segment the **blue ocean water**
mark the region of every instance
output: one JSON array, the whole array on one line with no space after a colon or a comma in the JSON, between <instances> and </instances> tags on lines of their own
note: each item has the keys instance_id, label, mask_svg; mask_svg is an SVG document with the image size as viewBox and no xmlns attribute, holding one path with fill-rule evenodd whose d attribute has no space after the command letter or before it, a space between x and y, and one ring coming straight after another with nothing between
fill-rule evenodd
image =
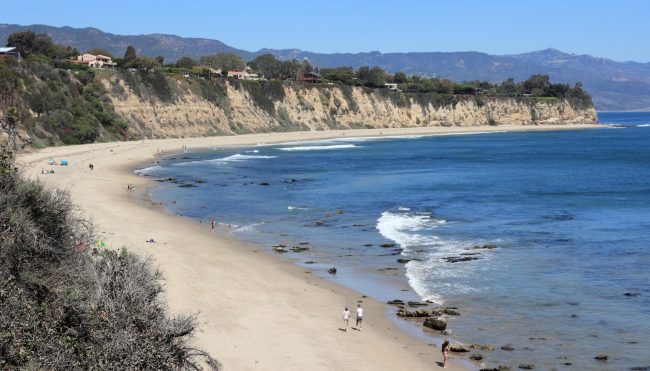
<instances>
[{"instance_id":1,"label":"blue ocean water","mask_svg":"<svg viewBox=\"0 0 650 371\"><path fill-rule=\"evenodd\" d=\"M600 113L601 122L616 124L620 128L546 132L513 132L390 138L355 138L254 147L208 150L170 157L139 173L154 178L176 177L178 183L163 182L149 192L175 213L203 220L216 217L219 222L237 226L234 232L239 238L265 245L308 243L309 251L287 254L299 264L306 264L322 275L331 265L338 268L337 280L381 300L417 297L460 308L461 316L448 319L453 339L468 343L490 343L498 346L494 353L484 353L487 365L533 363L540 369L620 369L650 366L650 200L650 113ZM610 355L607 363L592 359L598 352ZM473 246L494 243L496 248L473 250ZM448 257L470 257L476 260L449 262ZM514 351L500 351L499 346L513 344ZM402 291L408 282L413 292ZM395 243L394 247L381 247L385 243ZM396 259L414 259L405 264Z\"/></svg>"}]
</instances>

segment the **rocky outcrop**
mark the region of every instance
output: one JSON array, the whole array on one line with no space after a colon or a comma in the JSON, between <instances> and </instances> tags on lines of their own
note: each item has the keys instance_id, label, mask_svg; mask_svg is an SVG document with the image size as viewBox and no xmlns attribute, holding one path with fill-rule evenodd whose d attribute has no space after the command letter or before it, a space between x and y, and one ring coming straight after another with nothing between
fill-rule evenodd
<instances>
[{"instance_id":1,"label":"rocky outcrop","mask_svg":"<svg viewBox=\"0 0 650 371\"><path fill-rule=\"evenodd\" d=\"M196 82L167 79L173 96L161 99L127 83L119 74L102 80L115 112L129 123L129 132L135 137L169 137L227 135L258 132L360 128L427 127L435 126L454 127L468 127L505 124L526 125L564 124L573 125L598 122L594 107L583 107L565 100L471 96L448 97L442 101L434 95L412 94L338 85L305 85L287 82L242 81L213 83L203 90L196 88ZM212 97L210 89L219 90L218 98Z\"/></svg>"},{"instance_id":2,"label":"rocky outcrop","mask_svg":"<svg viewBox=\"0 0 650 371\"><path fill-rule=\"evenodd\" d=\"M428 318L424 321L423 326L437 331L443 331L445 330L447 326L447 322L445 320L436 318Z\"/></svg>"}]
</instances>

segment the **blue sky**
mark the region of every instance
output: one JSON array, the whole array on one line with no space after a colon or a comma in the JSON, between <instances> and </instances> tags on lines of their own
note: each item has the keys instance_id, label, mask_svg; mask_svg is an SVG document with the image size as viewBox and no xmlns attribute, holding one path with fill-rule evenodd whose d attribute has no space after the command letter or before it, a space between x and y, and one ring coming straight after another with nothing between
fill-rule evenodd
<instances>
[{"instance_id":1,"label":"blue sky","mask_svg":"<svg viewBox=\"0 0 650 371\"><path fill-rule=\"evenodd\" d=\"M356 52L377 50L383 52L432 51L479 51L495 54L517 53L553 47L570 53L587 54L619 60L650 61L650 1L640 0L599 1L569 0L528 1L524 0L426 0L372 1L365 0L289 1L274 0L217 1L144 1L140 0L70 1L3 0L0 9L0 23L33 24L38 23L58 26L93 27L116 34L168 33L188 37L203 37L217 39L237 48L254 51L263 48L295 48L319 52Z\"/></svg>"}]
</instances>

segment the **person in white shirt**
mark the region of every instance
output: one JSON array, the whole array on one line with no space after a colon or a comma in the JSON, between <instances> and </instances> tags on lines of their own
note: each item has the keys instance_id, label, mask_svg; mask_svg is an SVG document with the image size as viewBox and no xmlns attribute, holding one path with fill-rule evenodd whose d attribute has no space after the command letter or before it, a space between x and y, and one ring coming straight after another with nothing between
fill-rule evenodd
<instances>
[{"instance_id":1,"label":"person in white shirt","mask_svg":"<svg viewBox=\"0 0 650 371\"><path fill-rule=\"evenodd\" d=\"M347 331L348 324L350 316L350 312L348 308L349 307L345 307L344 312L343 310L342 316L344 323L344 331Z\"/></svg>"},{"instance_id":2,"label":"person in white shirt","mask_svg":"<svg viewBox=\"0 0 650 371\"><path fill-rule=\"evenodd\" d=\"M360 331L361 331L361 328L363 316L363 310L360 304L358 304L358 308L356 310L356 329Z\"/></svg>"}]
</instances>

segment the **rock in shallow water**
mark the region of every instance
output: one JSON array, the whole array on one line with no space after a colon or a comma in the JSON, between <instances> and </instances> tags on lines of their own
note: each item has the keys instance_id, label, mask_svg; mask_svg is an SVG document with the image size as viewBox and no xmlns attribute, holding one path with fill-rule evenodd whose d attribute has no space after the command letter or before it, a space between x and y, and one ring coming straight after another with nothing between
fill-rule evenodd
<instances>
[{"instance_id":1,"label":"rock in shallow water","mask_svg":"<svg viewBox=\"0 0 650 371\"><path fill-rule=\"evenodd\" d=\"M450 351L458 353L462 353L469 352L470 350L469 346L462 344L452 344L450 347Z\"/></svg>"},{"instance_id":2,"label":"rock in shallow water","mask_svg":"<svg viewBox=\"0 0 650 371\"><path fill-rule=\"evenodd\" d=\"M470 261L474 260L478 260L481 258L474 256L453 256L451 257L443 257L442 259L446 261L446 262L453 263Z\"/></svg>"},{"instance_id":3,"label":"rock in shallow water","mask_svg":"<svg viewBox=\"0 0 650 371\"><path fill-rule=\"evenodd\" d=\"M509 371L510 369L510 367L505 365L499 365L498 367L492 368L484 368L479 371Z\"/></svg>"},{"instance_id":4,"label":"rock in shallow water","mask_svg":"<svg viewBox=\"0 0 650 371\"><path fill-rule=\"evenodd\" d=\"M498 247L494 244L489 243L487 244L481 245L477 245L472 248L473 249L475 250L480 249L494 249Z\"/></svg>"},{"instance_id":5,"label":"rock in shallow water","mask_svg":"<svg viewBox=\"0 0 650 371\"><path fill-rule=\"evenodd\" d=\"M434 330L441 331L445 330L447 326L447 322L445 320L436 318L428 318L424 321L423 326Z\"/></svg>"},{"instance_id":6,"label":"rock in shallow water","mask_svg":"<svg viewBox=\"0 0 650 371\"><path fill-rule=\"evenodd\" d=\"M475 361L479 361L483 359L483 356L481 354L475 353L473 354L472 354L469 358Z\"/></svg>"},{"instance_id":7,"label":"rock in shallow water","mask_svg":"<svg viewBox=\"0 0 650 371\"><path fill-rule=\"evenodd\" d=\"M494 346L493 346L489 344L473 344L469 347L473 349L478 349L483 351L487 351L491 352L494 351Z\"/></svg>"},{"instance_id":8,"label":"rock in shallow water","mask_svg":"<svg viewBox=\"0 0 650 371\"><path fill-rule=\"evenodd\" d=\"M409 311L407 310L401 309L397 312L397 316L405 318L420 318L431 317L431 315L428 311L424 310Z\"/></svg>"}]
</instances>

